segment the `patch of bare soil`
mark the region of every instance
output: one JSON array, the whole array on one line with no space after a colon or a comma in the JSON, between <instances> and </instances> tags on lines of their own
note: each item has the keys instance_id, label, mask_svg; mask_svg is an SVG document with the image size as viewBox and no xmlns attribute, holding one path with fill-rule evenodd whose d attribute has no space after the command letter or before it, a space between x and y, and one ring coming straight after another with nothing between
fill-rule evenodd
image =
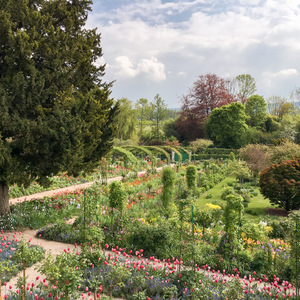
<instances>
[{"instance_id":1,"label":"patch of bare soil","mask_svg":"<svg viewBox=\"0 0 300 300\"><path fill-rule=\"evenodd\" d=\"M287 211L285 209L279 208L267 208L267 213L268 215L279 216L287 217L288 215Z\"/></svg>"}]
</instances>

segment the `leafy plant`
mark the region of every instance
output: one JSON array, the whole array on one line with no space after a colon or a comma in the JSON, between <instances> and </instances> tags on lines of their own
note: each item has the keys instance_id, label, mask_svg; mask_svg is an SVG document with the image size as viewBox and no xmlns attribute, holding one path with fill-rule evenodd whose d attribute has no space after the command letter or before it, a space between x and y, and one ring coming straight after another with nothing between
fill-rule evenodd
<instances>
[{"instance_id":1,"label":"leafy plant","mask_svg":"<svg viewBox=\"0 0 300 300\"><path fill-rule=\"evenodd\" d=\"M109 200L109 204L111 208L112 209L116 208L117 209L121 212L122 212L125 206L126 193L125 191L122 183L117 181L113 181L110 185Z\"/></svg>"},{"instance_id":2,"label":"leafy plant","mask_svg":"<svg viewBox=\"0 0 300 300\"><path fill-rule=\"evenodd\" d=\"M165 210L166 215L168 215L168 210L174 194L174 192L175 174L174 170L170 167L168 166L163 169L162 180L163 187L162 194L162 198L161 196L163 206Z\"/></svg>"},{"instance_id":3,"label":"leafy plant","mask_svg":"<svg viewBox=\"0 0 300 300\"><path fill-rule=\"evenodd\" d=\"M186 168L186 177L188 189L193 193L195 193L196 184L197 174L197 168L193 165L191 165Z\"/></svg>"},{"instance_id":4,"label":"leafy plant","mask_svg":"<svg viewBox=\"0 0 300 300\"><path fill-rule=\"evenodd\" d=\"M273 164L269 167L262 171L260 175L260 188L261 192L265 197L269 198L271 203L275 204L282 208L286 209L288 211L300 208L300 159L290 160L284 161L279 164Z\"/></svg>"}]
</instances>

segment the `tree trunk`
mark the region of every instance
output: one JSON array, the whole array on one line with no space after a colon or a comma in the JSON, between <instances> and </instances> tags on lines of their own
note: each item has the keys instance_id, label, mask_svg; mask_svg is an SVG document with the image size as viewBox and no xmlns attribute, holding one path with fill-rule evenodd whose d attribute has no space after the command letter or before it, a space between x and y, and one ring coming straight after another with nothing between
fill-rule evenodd
<instances>
[{"instance_id":1,"label":"tree trunk","mask_svg":"<svg viewBox=\"0 0 300 300\"><path fill-rule=\"evenodd\" d=\"M0 182L0 215L4 215L10 213L9 201L9 197L8 194L9 188L6 182Z\"/></svg>"}]
</instances>

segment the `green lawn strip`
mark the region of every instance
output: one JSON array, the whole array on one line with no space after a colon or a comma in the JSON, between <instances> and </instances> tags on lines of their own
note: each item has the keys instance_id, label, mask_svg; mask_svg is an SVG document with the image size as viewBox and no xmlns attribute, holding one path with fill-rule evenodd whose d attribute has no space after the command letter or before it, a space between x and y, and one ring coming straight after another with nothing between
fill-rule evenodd
<instances>
[{"instance_id":1,"label":"green lawn strip","mask_svg":"<svg viewBox=\"0 0 300 300\"><path fill-rule=\"evenodd\" d=\"M226 201L222 200L221 196L223 192L223 187L231 183L237 183L235 176L228 176L214 187L203 194L196 200L196 204L200 209L205 207L206 204L210 203L222 206L223 208L226 204ZM252 197L248 206L245 210L244 215L246 219L250 221L250 220L259 222L261 217L266 214L266 208L270 207L272 206L269 200L263 197L259 190L259 187L255 187L255 192L257 192L257 196Z\"/></svg>"},{"instance_id":2,"label":"green lawn strip","mask_svg":"<svg viewBox=\"0 0 300 300\"><path fill-rule=\"evenodd\" d=\"M211 203L222 206L225 206L226 202L225 201L221 199L222 191L223 193L223 188L225 185L234 181L235 182L236 180L234 176L228 176L226 178L211 189L207 191L199 197L196 201L196 205L200 208L204 208L206 204ZM211 198L206 198L209 196Z\"/></svg>"}]
</instances>

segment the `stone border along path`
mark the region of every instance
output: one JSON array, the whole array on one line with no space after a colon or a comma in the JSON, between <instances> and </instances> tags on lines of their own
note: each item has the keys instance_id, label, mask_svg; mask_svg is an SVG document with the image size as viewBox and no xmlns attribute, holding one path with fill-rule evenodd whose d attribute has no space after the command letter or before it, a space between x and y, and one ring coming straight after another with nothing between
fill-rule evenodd
<instances>
[{"instance_id":1,"label":"stone border along path","mask_svg":"<svg viewBox=\"0 0 300 300\"><path fill-rule=\"evenodd\" d=\"M36 237L36 230L27 229L17 233L5 232L1 235L4 236L10 235L11 236L15 235L15 237L19 239L21 238L28 241L30 238L32 244L41 245L46 251L46 255L50 253L55 256L61 253L66 249L70 248L71 252L75 248L74 244L69 244L60 242L52 241L41 239ZM95 181L89 182L48 191L45 191L27 196L23 196L18 198L11 199L9 204L14 204L38 198L42 198L48 196L52 196L58 193L69 191L73 191L87 188L91 186ZM39 273L35 268L40 264L38 263L26 269L26 282L31 283L38 283L36 279L39 275L39 280L44 279L44 276ZM11 291L16 291L17 278L22 275L22 270L18 275L14 277L8 282L6 286L1 286L1 292L2 298L8 291L10 286L12 287ZM113 181L118 181L122 180L122 175L117 177L107 179L109 183ZM230 280L233 278L226 275L222 278L222 274L214 273L219 276L220 280L227 279L225 280ZM200 269L200 272L207 273L211 276L213 275L212 271L208 272L207 270ZM93 293L90 297L85 293L87 300L93 298ZM139 259L134 256L130 259L135 261L143 259ZM143 171L137 174L141 175L147 172ZM112 298L118 300L125 300L122 298ZM116 254L110 251L104 251L107 253ZM258 286L263 287L263 284L258 284ZM249 285L249 280L245 280ZM157 168L158 171L163 168ZM144 258L145 261L150 259ZM162 263L156 263L154 264L164 264ZM153 262L151 260L151 265ZM256 281L254 284L258 282ZM82 299L81 297L78 299Z\"/></svg>"}]
</instances>

